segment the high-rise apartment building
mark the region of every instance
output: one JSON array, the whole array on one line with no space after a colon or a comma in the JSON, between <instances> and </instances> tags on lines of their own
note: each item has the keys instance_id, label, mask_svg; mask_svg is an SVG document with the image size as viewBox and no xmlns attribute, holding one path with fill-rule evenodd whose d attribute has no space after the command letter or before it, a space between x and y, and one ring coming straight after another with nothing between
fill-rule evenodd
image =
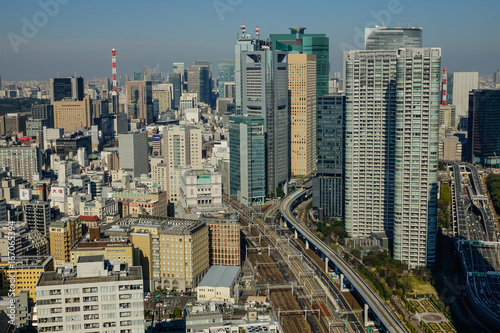
<instances>
[{"instance_id":1,"label":"high-rise apartment building","mask_svg":"<svg viewBox=\"0 0 500 333\"><path fill-rule=\"evenodd\" d=\"M468 125L469 160L473 163L478 163L489 166L498 167L498 155L500 155L500 143L499 139L500 119L500 90L492 90L481 89L470 92L469 103L469 121Z\"/></svg>"},{"instance_id":2,"label":"high-rise apartment building","mask_svg":"<svg viewBox=\"0 0 500 333\"><path fill-rule=\"evenodd\" d=\"M76 268L61 271L43 272L36 287L37 300L38 330L42 332L62 331L67 332L144 332L144 294L142 270L140 266L130 266L104 260L104 255L80 256Z\"/></svg>"},{"instance_id":3,"label":"high-rise apartment building","mask_svg":"<svg viewBox=\"0 0 500 333\"><path fill-rule=\"evenodd\" d=\"M316 56L312 54L288 54L288 84L290 103L290 139L291 158L290 167L292 176L302 176L309 177L316 171L316 67Z\"/></svg>"},{"instance_id":4,"label":"high-rise apartment building","mask_svg":"<svg viewBox=\"0 0 500 333\"><path fill-rule=\"evenodd\" d=\"M229 119L229 152L230 157L229 184L229 193L231 197L243 203L248 206L264 204L266 199L266 181L265 126L265 122L263 118L255 117L231 116Z\"/></svg>"},{"instance_id":5,"label":"high-rise apartment building","mask_svg":"<svg viewBox=\"0 0 500 333\"><path fill-rule=\"evenodd\" d=\"M127 113L129 119L138 119L145 125L149 124L153 122L153 113L152 90L152 85L151 81L127 81Z\"/></svg>"},{"instance_id":6,"label":"high-rise apartment building","mask_svg":"<svg viewBox=\"0 0 500 333\"><path fill-rule=\"evenodd\" d=\"M324 34L307 34L304 32L306 28L302 27L290 28L290 34L271 34L270 36L272 49L277 50L286 51L290 53L298 53L311 54L316 56L316 93L317 97L328 94L329 90L328 84L329 74L329 38Z\"/></svg>"},{"instance_id":7,"label":"high-rise apartment building","mask_svg":"<svg viewBox=\"0 0 500 333\"><path fill-rule=\"evenodd\" d=\"M278 187L285 187L289 179L290 148L289 141L289 126L290 128L288 93L288 54L282 51L261 50L263 51L248 51L242 53L243 92L242 109L243 114L248 116L264 118L265 125L266 151L266 194L275 193Z\"/></svg>"},{"instance_id":8,"label":"high-rise apartment building","mask_svg":"<svg viewBox=\"0 0 500 333\"><path fill-rule=\"evenodd\" d=\"M214 214L212 215L205 215L201 217L201 221L205 223L209 227L210 249L210 265L235 266L240 266L241 262L240 243L240 225L238 216L234 214Z\"/></svg>"},{"instance_id":9,"label":"high-rise apartment building","mask_svg":"<svg viewBox=\"0 0 500 333\"><path fill-rule=\"evenodd\" d=\"M140 132L121 134L119 136L119 158L120 168L131 173L134 177L138 177L142 174L149 174L148 145L148 141L147 132L142 131Z\"/></svg>"},{"instance_id":10,"label":"high-rise apartment building","mask_svg":"<svg viewBox=\"0 0 500 333\"><path fill-rule=\"evenodd\" d=\"M78 219L65 218L59 221L51 223L49 228L49 232L50 254L54 256L54 262L55 266L63 266L65 262L70 262L70 252L74 244L79 241L82 236L82 226Z\"/></svg>"},{"instance_id":11,"label":"high-rise apartment building","mask_svg":"<svg viewBox=\"0 0 500 333\"><path fill-rule=\"evenodd\" d=\"M54 114L54 127L64 129L64 132L71 132L75 131L75 127L90 127L92 124L92 105L90 96L86 95L82 100L76 101L65 101L67 100L53 102Z\"/></svg>"},{"instance_id":12,"label":"high-rise apartment building","mask_svg":"<svg viewBox=\"0 0 500 333\"><path fill-rule=\"evenodd\" d=\"M15 146L15 145L4 147L0 147L0 165L7 167L14 177L21 177L26 180L31 182L37 178L40 178L42 173L42 157L40 148L38 144L33 144L30 146Z\"/></svg>"},{"instance_id":13,"label":"high-rise apartment building","mask_svg":"<svg viewBox=\"0 0 500 333\"><path fill-rule=\"evenodd\" d=\"M226 96L224 86L226 82L234 82L235 61L233 60L225 60L223 59L218 61L218 67L219 77L218 82L219 94L219 98L226 98Z\"/></svg>"},{"instance_id":14,"label":"high-rise apartment building","mask_svg":"<svg viewBox=\"0 0 500 333\"><path fill-rule=\"evenodd\" d=\"M67 78L51 78L49 81L49 89L51 104L55 102L64 100L69 101L82 101L84 97L84 81L82 77L71 77Z\"/></svg>"},{"instance_id":15,"label":"high-rise apartment building","mask_svg":"<svg viewBox=\"0 0 500 333\"><path fill-rule=\"evenodd\" d=\"M435 258L436 236L437 227L436 216L438 134L438 115L440 96L440 71L441 51L437 48L381 50L369 51L348 51L344 53L345 64L344 71L346 96L345 207L346 230L353 237L366 236L373 232L385 231L393 243L393 252L396 259L407 262L409 267L433 265Z\"/></svg>"},{"instance_id":16,"label":"high-rise apartment building","mask_svg":"<svg viewBox=\"0 0 500 333\"><path fill-rule=\"evenodd\" d=\"M377 26L373 28L365 28L365 50L394 50L400 48L422 48L422 28L418 27L407 27L409 28L397 27L391 28L383 26Z\"/></svg>"},{"instance_id":17,"label":"high-rise apartment building","mask_svg":"<svg viewBox=\"0 0 500 333\"><path fill-rule=\"evenodd\" d=\"M24 217L24 222L26 222L29 228L33 230L37 230L45 236L48 236L49 232L49 226L52 221L51 212L49 202L43 201L32 201L23 205Z\"/></svg>"},{"instance_id":18,"label":"high-rise apartment building","mask_svg":"<svg viewBox=\"0 0 500 333\"><path fill-rule=\"evenodd\" d=\"M339 217L343 217L344 201L344 149L345 145L344 138L345 133L344 128L345 117L346 99L344 94L337 93L318 97L317 112L317 171L316 176L313 180L313 207L321 211L324 216Z\"/></svg>"},{"instance_id":19,"label":"high-rise apartment building","mask_svg":"<svg viewBox=\"0 0 500 333\"><path fill-rule=\"evenodd\" d=\"M211 78L209 66L203 65L195 65L187 68L187 76L188 92L190 93L197 94L198 102L210 104L211 87L210 76Z\"/></svg>"}]
</instances>

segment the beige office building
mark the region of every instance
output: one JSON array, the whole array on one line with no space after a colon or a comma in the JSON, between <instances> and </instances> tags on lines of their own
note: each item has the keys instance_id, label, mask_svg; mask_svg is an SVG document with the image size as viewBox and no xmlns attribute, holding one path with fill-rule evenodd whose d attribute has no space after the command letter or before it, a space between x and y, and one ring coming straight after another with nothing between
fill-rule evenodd
<instances>
[{"instance_id":1,"label":"beige office building","mask_svg":"<svg viewBox=\"0 0 500 333\"><path fill-rule=\"evenodd\" d=\"M449 104L451 105L440 105L439 110L439 127L443 126L448 129L456 129L457 126L456 121L456 107L457 106Z\"/></svg>"},{"instance_id":2,"label":"beige office building","mask_svg":"<svg viewBox=\"0 0 500 333\"><path fill-rule=\"evenodd\" d=\"M63 266L65 262L70 262L70 252L74 244L79 241L82 236L82 226L79 220L66 218L58 222L52 222L49 228L49 232L50 254L54 256L54 262L55 266Z\"/></svg>"},{"instance_id":3,"label":"beige office building","mask_svg":"<svg viewBox=\"0 0 500 333\"><path fill-rule=\"evenodd\" d=\"M151 291L158 287L170 289L174 288L180 291L195 288L208 270L210 265L209 250L209 227L203 222L192 220L170 219L149 219L145 217L140 218L128 218L120 222L131 226L130 240L134 248L138 250L138 262L143 268L144 280L150 280Z\"/></svg>"},{"instance_id":4,"label":"beige office building","mask_svg":"<svg viewBox=\"0 0 500 333\"><path fill-rule=\"evenodd\" d=\"M92 111L92 104L90 98L87 94L82 101L58 101L53 103L54 115L54 127L63 129L65 133L74 131L76 127L91 127Z\"/></svg>"},{"instance_id":5,"label":"beige office building","mask_svg":"<svg viewBox=\"0 0 500 333\"><path fill-rule=\"evenodd\" d=\"M316 56L309 54L288 54L288 86L290 94L291 130L291 175L310 177L316 168L316 160L315 156L316 152Z\"/></svg>"}]
</instances>

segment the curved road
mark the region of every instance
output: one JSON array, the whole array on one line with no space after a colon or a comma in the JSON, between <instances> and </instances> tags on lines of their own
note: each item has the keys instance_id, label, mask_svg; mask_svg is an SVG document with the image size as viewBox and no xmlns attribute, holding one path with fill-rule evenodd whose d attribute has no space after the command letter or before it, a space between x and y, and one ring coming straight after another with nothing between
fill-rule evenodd
<instances>
[{"instance_id":1,"label":"curved road","mask_svg":"<svg viewBox=\"0 0 500 333\"><path fill-rule=\"evenodd\" d=\"M340 256L318 238L307 228L295 218L291 211L291 206L294 201L307 191L304 190L297 190L283 200L280 205L280 212L290 224L304 236L310 242L335 264L358 292L372 310L390 332L407 332L405 326L393 314L386 304L367 284Z\"/></svg>"}]
</instances>

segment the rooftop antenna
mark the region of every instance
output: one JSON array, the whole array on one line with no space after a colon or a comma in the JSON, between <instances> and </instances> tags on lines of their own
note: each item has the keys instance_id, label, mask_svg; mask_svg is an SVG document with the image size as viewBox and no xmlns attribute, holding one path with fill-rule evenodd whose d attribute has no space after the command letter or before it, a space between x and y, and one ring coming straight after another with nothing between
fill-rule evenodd
<instances>
[{"instance_id":1,"label":"rooftop antenna","mask_svg":"<svg viewBox=\"0 0 500 333\"><path fill-rule=\"evenodd\" d=\"M57 71L57 78L59 78L59 71Z\"/></svg>"},{"instance_id":2,"label":"rooftop antenna","mask_svg":"<svg viewBox=\"0 0 500 333\"><path fill-rule=\"evenodd\" d=\"M411 29L412 26L412 22L410 21L409 26Z\"/></svg>"},{"instance_id":3,"label":"rooftop antenna","mask_svg":"<svg viewBox=\"0 0 500 333\"><path fill-rule=\"evenodd\" d=\"M400 20L398 18L398 29L400 26Z\"/></svg>"},{"instance_id":4,"label":"rooftop antenna","mask_svg":"<svg viewBox=\"0 0 500 333\"><path fill-rule=\"evenodd\" d=\"M75 73L75 79L77 76L77 74L75 70L74 75Z\"/></svg>"},{"instance_id":5,"label":"rooftop antenna","mask_svg":"<svg viewBox=\"0 0 500 333\"><path fill-rule=\"evenodd\" d=\"M242 30L242 35L244 35L246 30L245 23L243 22L241 26L240 25L240 29Z\"/></svg>"},{"instance_id":6,"label":"rooftop antenna","mask_svg":"<svg viewBox=\"0 0 500 333\"><path fill-rule=\"evenodd\" d=\"M255 33L256 31L256 38L259 39L260 32L259 27L257 24L256 28Z\"/></svg>"}]
</instances>

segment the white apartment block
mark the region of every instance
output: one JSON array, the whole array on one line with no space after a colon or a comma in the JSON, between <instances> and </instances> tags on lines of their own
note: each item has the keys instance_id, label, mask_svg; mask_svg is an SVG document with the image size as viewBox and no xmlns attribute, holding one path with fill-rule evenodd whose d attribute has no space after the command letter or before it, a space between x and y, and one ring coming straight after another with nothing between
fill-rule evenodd
<instances>
[{"instance_id":1,"label":"white apartment block","mask_svg":"<svg viewBox=\"0 0 500 333\"><path fill-rule=\"evenodd\" d=\"M120 333L144 333L144 314L142 268L138 266L129 267L126 265L117 263L113 266L108 261L104 261L104 255L79 257L76 270L65 269L54 272L43 272L36 287L37 301L38 332L97 332Z\"/></svg>"},{"instance_id":2,"label":"white apartment block","mask_svg":"<svg viewBox=\"0 0 500 333\"><path fill-rule=\"evenodd\" d=\"M435 258L436 234L437 230L436 213L438 136L438 115L439 107L441 50L437 48L410 49L367 51L348 51L344 52L345 66L344 70L346 99L345 206L346 229L351 237L362 237L378 231L385 231L393 242L395 258L407 262L409 267L433 265Z\"/></svg>"}]
</instances>

